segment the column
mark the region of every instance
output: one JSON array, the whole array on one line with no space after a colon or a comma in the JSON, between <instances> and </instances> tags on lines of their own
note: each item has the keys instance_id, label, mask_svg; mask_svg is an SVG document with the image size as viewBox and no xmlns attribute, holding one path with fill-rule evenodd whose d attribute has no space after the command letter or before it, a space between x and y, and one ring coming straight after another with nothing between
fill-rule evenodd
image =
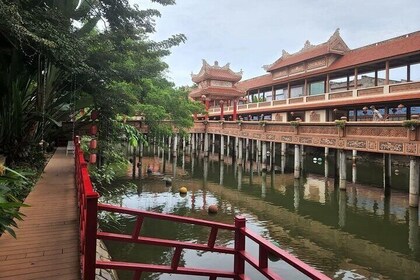
<instances>
[{"instance_id":1,"label":"column","mask_svg":"<svg viewBox=\"0 0 420 280\"><path fill-rule=\"evenodd\" d=\"M338 216L339 218L338 223L340 228L344 228L346 224L346 216L347 198L347 194L344 190L340 190L339 193L339 211Z\"/></svg>"},{"instance_id":2,"label":"column","mask_svg":"<svg viewBox=\"0 0 420 280\"><path fill-rule=\"evenodd\" d=\"M177 156L177 152L178 140L178 134L175 134L174 137L172 149L172 156L175 157Z\"/></svg>"},{"instance_id":3,"label":"column","mask_svg":"<svg viewBox=\"0 0 420 280\"><path fill-rule=\"evenodd\" d=\"M264 198L266 197L266 177L267 177L265 172L263 172L262 175L261 193L261 197Z\"/></svg>"},{"instance_id":4,"label":"column","mask_svg":"<svg viewBox=\"0 0 420 280\"><path fill-rule=\"evenodd\" d=\"M296 212L299 210L300 200L300 192L299 185L300 187L299 179L295 178L294 181L294 208ZM295 149L296 147L297 146L299 150L299 146L297 145L295 145Z\"/></svg>"},{"instance_id":5,"label":"column","mask_svg":"<svg viewBox=\"0 0 420 280\"><path fill-rule=\"evenodd\" d=\"M187 150L186 143L186 139L184 136L182 139L182 148L183 152L186 152Z\"/></svg>"},{"instance_id":6,"label":"column","mask_svg":"<svg viewBox=\"0 0 420 280\"><path fill-rule=\"evenodd\" d=\"M388 85L389 83L389 61L386 61L385 68L385 85Z\"/></svg>"},{"instance_id":7,"label":"column","mask_svg":"<svg viewBox=\"0 0 420 280\"><path fill-rule=\"evenodd\" d=\"M267 171L267 142L263 141L262 142L262 170L263 172Z\"/></svg>"},{"instance_id":8,"label":"column","mask_svg":"<svg viewBox=\"0 0 420 280\"><path fill-rule=\"evenodd\" d=\"M207 157L209 156L209 137L208 133L205 133L204 138L204 156Z\"/></svg>"},{"instance_id":9,"label":"column","mask_svg":"<svg viewBox=\"0 0 420 280\"><path fill-rule=\"evenodd\" d=\"M300 177L300 147L299 145L295 145L294 160L294 177L295 179L299 179Z\"/></svg>"},{"instance_id":10,"label":"column","mask_svg":"<svg viewBox=\"0 0 420 280\"><path fill-rule=\"evenodd\" d=\"M276 149L276 144L275 142L271 142L271 147L270 164L270 170L273 171L275 170L275 165Z\"/></svg>"},{"instance_id":11,"label":"column","mask_svg":"<svg viewBox=\"0 0 420 280\"><path fill-rule=\"evenodd\" d=\"M196 150L196 134L194 133L192 134L190 134L191 139L190 142L191 154L194 154Z\"/></svg>"},{"instance_id":12,"label":"column","mask_svg":"<svg viewBox=\"0 0 420 280\"><path fill-rule=\"evenodd\" d=\"M235 99L234 101L233 99L233 121L236 121L237 119L237 102L239 102Z\"/></svg>"},{"instance_id":13,"label":"column","mask_svg":"<svg viewBox=\"0 0 420 280\"><path fill-rule=\"evenodd\" d=\"M409 185L409 206L414 207L418 207L419 205L419 168L420 164L419 159L418 157L411 157L410 160L410 164Z\"/></svg>"},{"instance_id":14,"label":"column","mask_svg":"<svg viewBox=\"0 0 420 280\"><path fill-rule=\"evenodd\" d=\"M239 166L237 166L238 169L237 170L238 174L237 179L238 181L237 182L238 190L241 190L242 186L243 169L243 168L240 164Z\"/></svg>"},{"instance_id":15,"label":"column","mask_svg":"<svg viewBox=\"0 0 420 280\"><path fill-rule=\"evenodd\" d=\"M212 137L212 154L216 153L215 152L215 135L213 132Z\"/></svg>"},{"instance_id":16,"label":"column","mask_svg":"<svg viewBox=\"0 0 420 280\"><path fill-rule=\"evenodd\" d=\"M237 164L242 165L243 153L243 140L242 138L238 138L238 157L239 163Z\"/></svg>"},{"instance_id":17,"label":"column","mask_svg":"<svg viewBox=\"0 0 420 280\"><path fill-rule=\"evenodd\" d=\"M339 186L340 190L346 190L347 177L346 166L346 155L345 150L339 150Z\"/></svg>"},{"instance_id":18,"label":"column","mask_svg":"<svg viewBox=\"0 0 420 280\"><path fill-rule=\"evenodd\" d=\"M357 167L356 163L357 159L357 150L352 150L352 182L355 183L356 183L357 179Z\"/></svg>"},{"instance_id":19,"label":"column","mask_svg":"<svg viewBox=\"0 0 420 280\"><path fill-rule=\"evenodd\" d=\"M419 240L419 212L417 208L409 208L409 217L408 226L409 230L408 239L408 246L410 249L414 254L412 255L417 255L420 249Z\"/></svg>"},{"instance_id":20,"label":"column","mask_svg":"<svg viewBox=\"0 0 420 280\"><path fill-rule=\"evenodd\" d=\"M286 159L286 143L281 143L280 152L280 166L281 172L283 175L285 171Z\"/></svg>"},{"instance_id":21,"label":"column","mask_svg":"<svg viewBox=\"0 0 420 280\"><path fill-rule=\"evenodd\" d=\"M220 138L220 160L223 161L224 161L224 135L221 135Z\"/></svg>"},{"instance_id":22,"label":"column","mask_svg":"<svg viewBox=\"0 0 420 280\"><path fill-rule=\"evenodd\" d=\"M258 163L257 166L261 163L261 141L259 140L255 140L257 141L256 150L256 162Z\"/></svg>"},{"instance_id":23,"label":"column","mask_svg":"<svg viewBox=\"0 0 420 280\"><path fill-rule=\"evenodd\" d=\"M391 184L391 155L389 154L385 154L384 152L383 157L383 184L385 196L390 194Z\"/></svg>"},{"instance_id":24,"label":"column","mask_svg":"<svg viewBox=\"0 0 420 280\"><path fill-rule=\"evenodd\" d=\"M357 89L358 85L358 70L357 66L354 70L354 89Z\"/></svg>"},{"instance_id":25,"label":"column","mask_svg":"<svg viewBox=\"0 0 420 280\"><path fill-rule=\"evenodd\" d=\"M224 179L224 162L220 162L220 170L219 177L220 175L219 180L219 185L223 185Z\"/></svg>"},{"instance_id":26,"label":"column","mask_svg":"<svg viewBox=\"0 0 420 280\"><path fill-rule=\"evenodd\" d=\"M231 136L227 135L227 142L226 151L226 155L229 156L230 152L230 137Z\"/></svg>"}]
</instances>

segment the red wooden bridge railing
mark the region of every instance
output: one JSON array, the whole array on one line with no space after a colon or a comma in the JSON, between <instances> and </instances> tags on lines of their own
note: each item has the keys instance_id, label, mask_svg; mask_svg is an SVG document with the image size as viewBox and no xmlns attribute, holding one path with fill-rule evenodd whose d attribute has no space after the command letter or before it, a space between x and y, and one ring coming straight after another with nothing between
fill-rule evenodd
<instances>
[{"instance_id":1,"label":"red wooden bridge railing","mask_svg":"<svg viewBox=\"0 0 420 280\"><path fill-rule=\"evenodd\" d=\"M214 280L220 277L238 280L249 279L245 274L245 262L249 263L268 279L284 279L279 275L273 272L268 266L268 259L269 255L280 258L312 279L331 279L320 272L246 228L245 218L236 216L234 225L227 224L179 216L150 212L104 204L98 204L99 194L94 191L88 174L87 166L77 137L75 143L75 176L78 193L80 226L80 244L82 276L84 280L95 280L95 269L105 269L126 270L134 272L133 279L140 279L143 272L154 272L201 276L207 276L210 280ZM170 265L161 265L115 261L96 260L96 239L111 240L121 242L137 243L175 248ZM145 218L163 220L210 228L207 243L203 244L158 238L139 236ZM181 254L184 249L222 253L232 255L234 259L233 270L222 270L184 267L179 265ZM123 214L136 217L136 224L131 234L123 234L97 231L98 211L103 211ZM216 245L217 236L220 230L234 231L234 247L220 246ZM245 248L246 237L252 240L259 246L258 260L254 258Z\"/></svg>"}]
</instances>

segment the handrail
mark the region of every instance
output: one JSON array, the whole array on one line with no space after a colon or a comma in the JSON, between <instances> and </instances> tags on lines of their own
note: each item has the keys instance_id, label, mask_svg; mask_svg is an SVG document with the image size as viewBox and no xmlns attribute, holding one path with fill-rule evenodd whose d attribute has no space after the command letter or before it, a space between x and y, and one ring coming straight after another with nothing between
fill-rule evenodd
<instances>
[{"instance_id":1,"label":"handrail","mask_svg":"<svg viewBox=\"0 0 420 280\"><path fill-rule=\"evenodd\" d=\"M78 138L75 138L75 174L78 193L80 229L80 243L82 274L84 280L95 280L95 268L104 269L116 269L134 271L134 279L140 279L142 272L155 272L188 275L207 276L210 280L217 279L218 277L234 279L249 279L245 274L245 263L252 265L268 279L283 279L268 267L268 255L272 254L282 259L311 278L324 280L331 279L313 268L246 228L246 220L242 217L235 217L235 224L233 225L173 215L151 212L105 204L98 204L99 194L93 189ZM96 239L112 240L121 242L138 243L160 246L175 248L172 258L171 265L161 265L115 261L96 260ZM210 228L209 236L206 243L201 244L167 239L139 236L145 218L171 221L179 223L183 223ZM183 249L190 249L200 251L207 251L233 255L234 262L232 271L210 269L181 267L179 263ZM136 217L136 223L131 234L121 234L97 231L97 211L104 211L129 215ZM233 232L235 236L234 247L220 246L215 244L219 230L225 230ZM245 244L247 237L259 245L259 259L255 260L245 249Z\"/></svg>"}]
</instances>

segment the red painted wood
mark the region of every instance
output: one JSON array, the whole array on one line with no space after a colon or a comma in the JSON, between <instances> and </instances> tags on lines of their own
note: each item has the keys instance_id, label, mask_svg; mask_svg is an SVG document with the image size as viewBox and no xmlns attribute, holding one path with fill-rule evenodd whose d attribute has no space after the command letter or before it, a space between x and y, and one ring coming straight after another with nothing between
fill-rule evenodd
<instances>
[{"instance_id":1,"label":"red painted wood","mask_svg":"<svg viewBox=\"0 0 420 280\"><path fill-rule=\"evenodd\" d=\"M245 250L245 236L242 231L242 229L245 229L246 221L246 219L242 217L235 217L235 241L234 246L235 250L234 261L234 271L235 275L245 274L245 262L243 258L239 252Z\"/></svg>"},{"instance_id":2,"label":"red painted wood","mask_svg":"<svg viewBox=\"0 0 420 280\"><path fill-rule=\"evenodd\" d=\"M138 216L137 219L134 231L133 232L132 237L133 239L137 239L139 236L144 219L142 216Z\"/></svg>"},{"instance_id":3,"label":"red painted wood","mask_svg":"<svg viewBox=\"0 0 420 280\"><path fill-rule=\"evenodd\" d=\"M181 256L182 251L182 247L181 246L177 246L174 253L172 260L171 267L173 270L177 270Z\"/></svg>"},{"instance_id":4,"label":"red painted wood","mask_svg":"<svg viewBox=\"0 0 420 280\"><path fill-rule=\"evenodd\" d=\"M268 268L268 253L266 248L261 244L260 243L259 250L259 268L265 269L263 268Z\"/></svg>"},{"instance_id":5,"label":"red painted wood","mask_svg":"<svg viewBox=\"0 0 420 280\"><path fill-rule=\"evenodd\" d=\"M208 247L213 248L214 248L215 242L217 237L218 229L217 227L212 227L209 237L208 242Z\"/></svg>"}]
</instances>

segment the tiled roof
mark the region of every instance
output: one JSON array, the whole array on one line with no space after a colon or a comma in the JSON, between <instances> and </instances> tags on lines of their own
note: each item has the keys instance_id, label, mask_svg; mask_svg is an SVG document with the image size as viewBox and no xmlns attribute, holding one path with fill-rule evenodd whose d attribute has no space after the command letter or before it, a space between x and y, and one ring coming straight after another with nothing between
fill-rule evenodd
<instances>
[{"instance_id":1,"label":"tiled roof","mask_svg":"<svg viewBox=\"0 0 420 280\"><path fill-rule=\"evenodd\" d=\"M271 71L287 66L291 65L308 60L309 59L321 56L330 53L329 48L327 43L325 43L313 47L309 50L297 53L285 58L283 57L278 60L272 65L269 67L267 71Z\"/></svg>"},{"instance_id":2,"label":"tiled roof","mask_svg":"<svg viewBox=\"0 0 420 280\"><path fill-rule=\"evenodd\" d=\"M349 51L332 63L329 67L316 70L309 73L304 73L274 80L271 74L272 73L239 82L237 86L245 91L251 89L266 87L274 84L283 83L300 79L310 76L320 75L346 69L352 68L361 65L378 61L382 61L407 54L420 52L420 31L416 32L366 46ZM319 54L322 50L315 50L304 52L298 57L305 57L310 58L309 54L313 55Z\"/></svg>"},{"instance_id":3,"label":"tiled roof","mask_svg":"<svg viewBox=\"0 0 420 280\"><path fill-rule=\"evenodd\" d=\"M383 60L389 58L420 51L420 32L417 32L405 35L370 45L356 49L350 51L333 63L328 69L328 71L346 68L366 63Z\"/></svg>"},{"instance_id":4,"label":"tiled roof","mask_svg":"<svg viewBox=\"0 0 420 280\"><path fill-rule=\"evenodd\" d=\"M202 95L206 95L210 97L213 95L231 97L238 97L242 96L246 93L240 89L236 88L215 87L209 87L205 88L197 88L190 92L189 96L193 98L198 98L202 96Z\"/></svg>"},{"instance_id":5,"label":"tiled roof","mask_svg":"<svg viewBox=\"0 0 420 280\"><path fill-rule=\"evenodd\" d=\"M219 66L217 61L216 60L215 65L212 66L208 64L204 59L203 61L203 65L199 73L195 75L193 73L192 76L192 81L196 83L200 83L201 81L213 79L214 80L230 81L235 83L241 80L242 76L241 72L237 73L233 72L230 68L230 67L229 63L224 66Z\"/></svg>"},{"instance_id":6,"label":"tiled roof","mask_svg":"<svg viewBox=\"0 0 420 280\"><path fill-rule=\"evenodd\" d=\"M273 83L273 79L271 73L269 74L267 74L253 78L239 82L238 84L237 82L237 87L245 91L249 90L247 89L259 88L270 84Z\"/></svg>"}]
</instances>

